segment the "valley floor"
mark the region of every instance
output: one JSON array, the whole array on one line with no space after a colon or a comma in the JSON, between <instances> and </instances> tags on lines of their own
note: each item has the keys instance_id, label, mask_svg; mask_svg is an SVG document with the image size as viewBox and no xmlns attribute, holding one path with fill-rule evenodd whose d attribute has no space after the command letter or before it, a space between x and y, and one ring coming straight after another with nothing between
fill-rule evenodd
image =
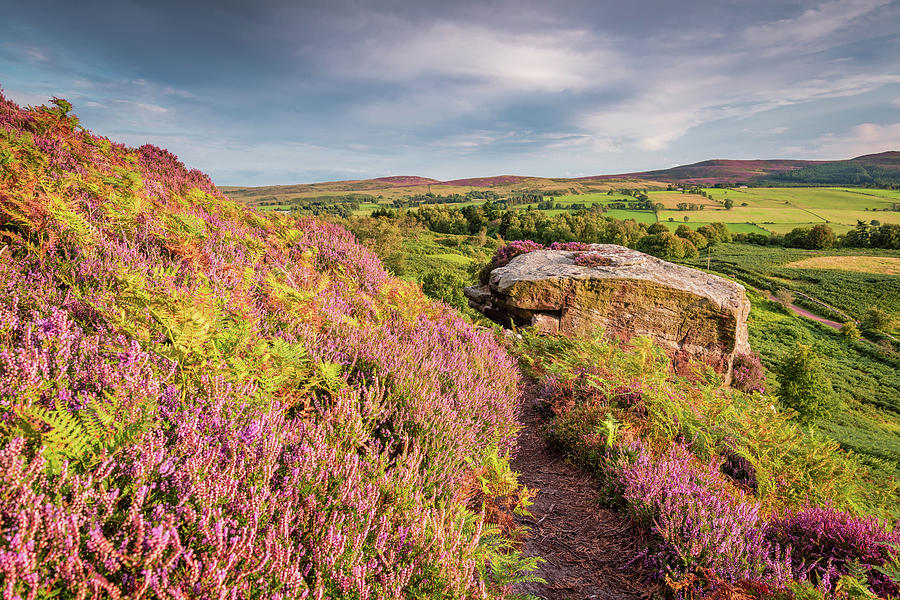
<instances>
[{"instance_id":1,"label":"valley floor","mask_svg":"<svg viewBox=\"0 0 900 600\"><path fill-rule=\"evenodd\" d=\"M651 574L641 569L639 560L634 560L646 546L634 526L623 516L598 504L599 489L596 479L565 460L564 456L550 448L541 432L542 422L538 407L540 403L533 386L529 386L520 418L521 426L516 457L512 462L513 469L521 474L519 482L537 491L531 511L534 519L520 519L529 529L524 551L527 556L539 556L546 560L535 574L548 582L520 584L514 592L533 595L548 600L580 599L637 600L649 599L662 588L648 581Z\"/></svg>"}]
</instances>

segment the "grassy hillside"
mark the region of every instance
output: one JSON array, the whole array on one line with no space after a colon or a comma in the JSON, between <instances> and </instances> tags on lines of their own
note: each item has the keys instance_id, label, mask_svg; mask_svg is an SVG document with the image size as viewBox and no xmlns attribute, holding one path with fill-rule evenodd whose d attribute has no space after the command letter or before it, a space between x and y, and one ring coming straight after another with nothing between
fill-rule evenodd
<instances>
[{"instance_id":1,"label":"grassy hillside","mask_svg":"<svg viewBox=\"0 0 900 600\"><path fill-rule=\"evenodd\" d=\"M537 406L545 413L547 439L575 461L595 473L602 486L602 498L646 528L648 547L641 555L646 564L658 570L673 598L796 599L837 599L897 597L896 570L900 563L894 558L895 581L881 571L900 535L876 519L853 515L896 511L897 482L870 471L854 457L838 450L835 443L795 423L790 410L782 410L770 396L721 388L713 375L699 369L689 380L674 375L665 356L644 338L633 339L629 347L601 338L575 340L557 337L524 335L516 344L524 370L536 380Z\"/></svg>"},{"instance_id":2,"label":"grassy hillside","mask_svg":"<svg viewBox=\"0 0 900 600\"><path fill-rule=\"evenodd\" d=\"M806 185L810 184L845 185L900 185L900 151L890 151L877 154L867 155L844 161L836 161L806 166L795 170L770 173L760 179L759 183L792 184Z\"/></svg>"},{"instance_id":3,"label":"grassy hillside","mask_svg":"<svg viewBox=\"0 0 900 600\"><path fill-rule=\"evenodd\" d=\"M527 564L508 544L507 534L486 518L493 499L517 494L504 461L512 447L518 398L516 366L488 332L476 331L445 306L426 299L417 287L386 274L378 258L340 227L276 214L262 215L224 197L201 172L187 170L172 154L154 147L126 148L81 129L67 102L24 110L0 96L0 580L5 598L307 598L434 598L497 597Z\"/></svg>"}]
</instances>

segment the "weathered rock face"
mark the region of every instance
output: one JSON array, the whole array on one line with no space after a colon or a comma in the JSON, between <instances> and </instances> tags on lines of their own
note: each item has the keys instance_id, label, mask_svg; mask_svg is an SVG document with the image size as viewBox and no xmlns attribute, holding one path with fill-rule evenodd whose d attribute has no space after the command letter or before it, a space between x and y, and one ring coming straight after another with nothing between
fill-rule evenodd
<instances>
[{"instance_id":1,"label":"weathered rock face","mask_svg":"<svg viewBox=\"0 0 900 600\"><path fill-rule=\"evenodd\" d=\"M505 266L492 270L488 285L465 288L470 305L501 324L532 325L541 332L576 336L592 333L601 325L608 336L626 340L638 336L650 336L680 365L691 359L706 362L729 379L734 354L750 352L746 321L750 306L743 287L731 281L694 269L677 265L621 246L596 244L587 252L540 250L517 256ZM579 262L598 266L581 266L574 261L580 255Z\"/></svg>"}]
</instances>

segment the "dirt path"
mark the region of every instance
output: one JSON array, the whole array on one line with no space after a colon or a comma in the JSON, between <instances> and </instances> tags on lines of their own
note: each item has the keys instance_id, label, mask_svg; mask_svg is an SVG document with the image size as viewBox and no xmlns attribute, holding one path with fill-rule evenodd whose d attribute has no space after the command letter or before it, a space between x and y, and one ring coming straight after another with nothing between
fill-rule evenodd
<instances>
[{"instance_id":1,"label":"dirt path","mask_svg":"<svg viewBox=\"0 0 900 600\"><path fill-rule=\"evenodd\" d=\"M546 584L521 584L513 591L531 594L547 600L581 599L616 600L632 600L647 599L660 587L647 581L647 573L629 563L645 546L629 521L614 511L601 507L598 502L598 485L595 479L572 465L548 447L540 431L541 420L533 393L528 393L520 420L523 426L519 438L518 453L512 464L514 469L521 474L520 481L529 487L539 489L531 509L534 519L520 520L531 527L524 552L529 556L540 556L546 560L536 574L546 580Z\"/></svg>"},{"instance_id":2,"label":"dirt path","mask_svg":"<svg viewBox=\"0 0 900 600\"><path fill-rule=\"evenodd\" d=\"M789 304L790 310L799 315L814 320L832 328L839 330L842 328L842 324L825 318L815 314L808 310L793 304ZM776 296L770 293L769 295L771 300L775 302L779 302Z\"/></svg>"}]
</instances>

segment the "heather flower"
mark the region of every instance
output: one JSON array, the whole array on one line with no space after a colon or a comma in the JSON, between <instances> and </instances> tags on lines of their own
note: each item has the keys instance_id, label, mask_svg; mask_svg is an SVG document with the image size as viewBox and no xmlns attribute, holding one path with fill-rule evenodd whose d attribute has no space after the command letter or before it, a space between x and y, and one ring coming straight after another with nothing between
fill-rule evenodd
<instances>
[{"instance_id":1,"label":"heather flower","mask_svg":"<svg viewBox=\"0 0 900 600\"><path fill-rule=\"evenodd\" d=\"M470 598L500 594L484 565L482 514L470 514L454 498L454 489L472 467L496 451L512 452L519 395L516 364L488 331L477 331L448 308L424 299L416 286L391 279L376 256L340 226L278 215L264 216L227 200L204 174L189 169L168 151L148 145L131 150L77 128L66 104L23 110L0 95L0 146L15 158L0 181L0 230L16 222L0 260L0 586L4 599L70 594L74 597L399 598L431 594Z\"/></svg>"},{"instance_id":2,"label":"heather flower","mask_svg":"<svg viewBox=\"0 0 900 600\"><path fill-rule=\"evenodd\" d=\"M750 354L737 354L734 359L732 373L732 385L734 388L747 393L754 392L765 393L765 369L762 364L758 354L752 353Z\"/></svg>"},{"instance_id":3,"label":"heather flower","mask_svg":"<svg viewBox=\"0 0 900 600\"><path fill-rule=\"evenodd\" d=\"M599 253L593 252L577 253L574 260L576 265L588 267L593 267L608 266L612 264L612 261L609 257Z\"/></svg>"},{"instance_id":4,"label":"heather flower","mask_svg":"<svg viewBox=\"0 0 900 600\"><path fill-rule=\"evenodd\" d=\"M892 549L900 543L900 532L889 530L879 519L857 517L830 507L811 507L800 511L789 511L771 521L765 531L766 538L784 547L790 547L792 551L791 562L795 571L802 571L826 590L830 590L839 577L848 574L855 564L866 571L869 584L875 592L882 596L897 594L899 590L895 582L874 568L884 566L889 559Z\"/></svg>"},{"instance_id":5,"label":"heather flower","mask_svg":"<svg viewBox=\"0 0 900 600\"><path fill-rule=\"evenodd\" d=\"M517 256L538 250L544 249L544 245L528 240L516 240L498 248L493 260L493 267L496 268L504 266Z\"/></svg>"}]
</instances>

